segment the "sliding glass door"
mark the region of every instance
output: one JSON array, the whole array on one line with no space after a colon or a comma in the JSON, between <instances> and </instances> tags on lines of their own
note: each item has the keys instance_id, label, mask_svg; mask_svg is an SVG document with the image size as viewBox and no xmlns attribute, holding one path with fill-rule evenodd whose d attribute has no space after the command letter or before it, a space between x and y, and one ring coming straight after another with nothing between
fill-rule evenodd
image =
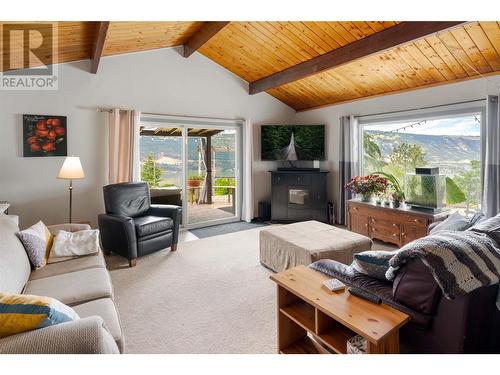
<instances>
[{"instance_id":1,"label":"sliding glass door","mask_svg":"<svg viewBox=\"0 0 500 375\"><path fill-rule=\"evenodd\" d=\"M187 181L186 185L187 199L187 225L198 225L215 221L227 221L239 216L237 206L239 183L237 176L237 139L238 131L234 128L188 128L187 157Z\"/></svg>"},{"instance_id":2,"label":"sliding glass door","mask_svg":"<svg viewBox=\"0 0 500 375\"><path fill-rule=\"evenodd\" d=\"M236 221L241 219L241 154L241 123L227 120L205 120L153 115L141 116L140 147L141 180L149 182L152 203L181 205L183 209L183 227L193 228Z\"/></svg>"}]
</instances>

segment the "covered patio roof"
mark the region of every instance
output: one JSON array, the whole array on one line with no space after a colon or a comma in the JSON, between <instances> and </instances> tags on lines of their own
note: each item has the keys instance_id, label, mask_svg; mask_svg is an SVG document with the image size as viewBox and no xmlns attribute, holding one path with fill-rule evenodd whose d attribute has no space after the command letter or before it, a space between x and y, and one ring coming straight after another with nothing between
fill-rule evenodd
<instances>
[{"instance_id":1,"label":"covered patio roof","mask_svg":"<svg viewBox=\"0 0 500 375\"><path fill-rule=\"evenodd\" d=\"M152 128L140 127L140 135L149 136L182 136L182 128L176 128L150 127ZM225 131L220 129L195 128L194 128L188 128L188 137L210 137Z\"/></svg>"}]
</instances>

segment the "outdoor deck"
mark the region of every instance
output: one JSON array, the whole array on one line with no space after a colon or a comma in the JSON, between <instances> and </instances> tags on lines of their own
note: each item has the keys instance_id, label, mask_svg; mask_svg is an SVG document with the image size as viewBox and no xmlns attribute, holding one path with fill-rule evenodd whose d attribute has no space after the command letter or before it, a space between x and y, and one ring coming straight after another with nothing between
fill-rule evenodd
<instances>
[{"instance_id":1,"label":"outdoor deck","mask_svg":"<svg viewBox=\"0 0 500 375\"><path fill-rule=\"evenodd\" d=\"M226 196L213 196L213 204L208 204L188 203L188 224L195 224L220 219L229 218L235 215L233 206L231 202L228 202L228 198L226 194Z\"/></svg>"}]
</instances>

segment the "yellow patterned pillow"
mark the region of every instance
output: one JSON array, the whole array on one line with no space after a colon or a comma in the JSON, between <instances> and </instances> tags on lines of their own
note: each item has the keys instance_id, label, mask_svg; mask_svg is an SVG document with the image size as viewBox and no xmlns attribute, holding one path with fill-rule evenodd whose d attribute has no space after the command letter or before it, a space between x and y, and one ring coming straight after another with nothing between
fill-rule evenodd
<instances>
[{"instance_id":1,"label":"yellow patterned pillow","mask_svg":"<svg viewBox=\"0 0 500 375\"><path fill-rule=\"evenodd\" d=\"M0 293L0 338L28 331L42 328L79 319L79 317L74 310L54 298L41 296Z\"/></svg>"}]
</instances>

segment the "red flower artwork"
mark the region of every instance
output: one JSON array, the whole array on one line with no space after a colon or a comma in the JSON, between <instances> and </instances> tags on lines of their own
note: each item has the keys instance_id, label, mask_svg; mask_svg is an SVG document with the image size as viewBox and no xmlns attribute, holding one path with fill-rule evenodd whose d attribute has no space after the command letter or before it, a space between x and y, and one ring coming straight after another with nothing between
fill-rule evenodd
<instances>
[{"instance_id":1,"label":"red flower artwork","mask_svg":"<svg viewBox=\"0 0 500 375\"><path fill-rule=\"evenodd\" d=\"M66 117L60 116L30 115L23 115L24 147L24 156L66 156Z\"/></svg>"}]
</instances>

